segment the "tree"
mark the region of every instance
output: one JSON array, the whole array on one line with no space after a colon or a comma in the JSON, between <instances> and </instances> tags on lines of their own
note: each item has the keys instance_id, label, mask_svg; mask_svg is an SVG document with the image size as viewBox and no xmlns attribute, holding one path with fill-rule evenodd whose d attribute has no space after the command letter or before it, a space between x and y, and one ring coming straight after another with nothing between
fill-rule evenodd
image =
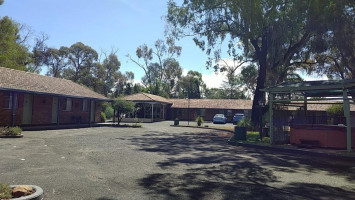
<instances>
[{"instance_id":1,"label":"tree","mask_svg":"<svg viewBox=\"0 0 355 200\"><path fill-rule=\"evenodd\" d=\"M20 34L20 25L6 16L2 18L0 16L0 66L20 70L25 70L26 65L31 62L30 54L26 46L21 42L23 41Z\"/></svg>"},{"instance_id":2,"label":"tree","mask_svg":"<svg viewBox=\"0 0 355 200\"><path fill-rule=\"evenodd\" d=\"M61 47L59 50L54 48L49 48L45 50L44 55L43 61L39 61L41 62L48 67L47 74L49 76L57 77L60 78L63 76L63 72L67 66L67 48L65 47ZM38 51L37 54L39 54Z\"/></svg>"},{"instance_id":3,"label":"tree","mask_svg":"<svg viewBox=\"0 0 355 200\"><path fill-rule=\"evenodd\" d=\"M181 98L185 98L198 99L203 98L205 89L206 89L206 86L202 79L202 74L196 71L195 71L189 70L191 71L188 71L187 75L182 77L179 82L179 87L181 91L179 93L179 97Z\"/></svg>"},{"instance_id":4,"label":"tree","mask_svg":"<svg viewBox=\"0 0 355 200\"><path fill-rule=\"evenodd\" d=\"M92 74L90 71L94 65L98 58L98 55L96 51L89 46L86 45L80 42L78 42L74 44L69 48L65 49L65 50L68 54L68 67L70 68L65 69L64 76L66 78L78 83L82 83L86 85L88 85L83 82L91 82L84 79L89 79L91 78L87 76Z\"/></svg>"},{"instance_id":5,"label":"tree","mask_svg":"<svg viewBox=\"0 0 355 200\"><path fill-rule=\"evenodd\" d=\"M102 93L106 96L108 96L109 93L112 93L112 89L114 88L115 84L118 80L120 76L119 73L119 69L121 65L120 61L119 61L115 52L111 52L109 56L105 58L102 65L101 64L103 72L101 77L101 81L105 84L102 85L104 85Z\"/></svg>"},{"instance_id":6,"label":"tree","mask_svg":"<svg viewBox=\"0 0 355 200\"><path fill-rule=\"evenodd\" d=\"M232 56L237 57L235 49L240 46L243 51L242 56L244 60L250 59L256 61L258 65L258 76L253 100L252 117L253 124L258 124L258 110L259 104L265 102L265 94L259 90L265 88L267 80L267 71L272 72L276 69L281 67L287 72L289 67L301 62L305 62L307 55L302 53L309 39L315 35L324 32L320 28L324 22L324 16L330 12L332 5L337 4L339 1L331 0L320 1L316 0L307 1L301 0L290 1L282 0L254 1L246 0L185 0L181 6L177 6L175 2L169 0L167 20L171 27L176 27L172 32L173 36L180 37L187 35L195 35L194 41L202 50L206 50L208 54L214 49L217 43L224 40L228 37L230 38L229 49ZM219 59L220 51L216 51L216 58Z\"/></svg>"},{"instance_id":7,"label":"tree","mask_svg":"<svg viewBox=\"0 0 355 200\"><path fill-rule=\"evenodd\" d=\"M155 43L154 48L150 48L145 44L138 47L136 51L137 60L133 59L130 55L126 55L130 60L144 70L145 75L142 79L143 84L147 87L153 88L159 85L159 90L162 90L170 96L174 96L178 79L181 77L182 71L178 61L174 57L181 55L181 47L175 45L175 42L172 38L168 37L165 42L159 38ZM139 62L143 59L143 63Z\"/></svg>"},{"instance_id":8,"label":"tree","mask_svg":"<svg viewBox=\"0 0 355 200\"><path fill-rule=\"evenodd\" d=\"M355 3L350 1L342 1L333 5L332 11L325 21L323 28L326 30L323 34L319 34L311 38L309 55L310 53L310 60L308 65L302 65L307 70L309 74L314 73L321 75L327 75L329 79L351 79L355 78ZM345 3L345 10L343 8Z\"/></svg>"},{"instance_id":9,"label":"tree","mask_svg":"<svg viewBox=\"0 0 355 200\"><path fill-rule=\"evenodd\" d=\"M134 111L134 109L135 103L131 101L127 101L123 99L121 97L115 99L112 106L116 112L116 116L118 117L118 125L119 125L121 121L125 114L128 114Z\"/></svg>"}]
</instances>

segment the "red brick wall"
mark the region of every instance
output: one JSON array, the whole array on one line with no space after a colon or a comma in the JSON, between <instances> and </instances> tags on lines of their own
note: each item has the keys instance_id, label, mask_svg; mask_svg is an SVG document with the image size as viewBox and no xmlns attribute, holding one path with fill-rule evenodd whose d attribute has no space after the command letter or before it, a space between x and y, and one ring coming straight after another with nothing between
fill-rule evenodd
<instances>
[{"instance_id":1,"label":"red brick wall","mask_svg":"<svg viewBox=\"0 0 355 200\"><path fill-rule=\"evenodd\" d=\"M97 123L101 122L101 116L102 106L102 102L96 101L95 102L95 123Z\"/></svg>"},{"instance_id":2,"label":"red brick wall","mask_svg":"<svg viewBox=\"0 0 355 200\"><path fill-rule=\"evenodd\" d=\"M52 112L53 96L39 95L33 95L32 112L32 125L44 125L51 124L52 118ZM63 108L64 101L66 101L66 98L59 98L60 103L59 120L60 124L89 123L89 112L90 106L88 101L88 110L83 112L82 108L82 99L72 98L72 111L64 111ZM0 126L7 126L11 125L11 109L3 109L2 107L4 92L0 91ZM18 93L18 107L15 112L15 125L22 125L22 119L24 99L24 93ZM97 123L101 121L102 102L95 101L95 122Z\"/></svg>"},{"instance_id":3,"label":"red brick wall","mask_svg":"<svg viewBox=\"0 0 355 200\"><path fill-rule=\"evenodd\" d=\"M63 108L64 103L66 100L66 98L60 98L60 121L59 119L60 124L64 124L83 123L88 123L89 121L89 111L90 107L88 104L88 109L87 111L83 111L82 108L82 99L80 99L72 98L72 110L70 111L65 111Z\"/></svg>"},{"instance_id":4,"label":"red brick wall","mask_svg":"<svg viewBox=\"0 0 355 200\"><path fill-rule=\"evenodd\" d=\"M53 98L52 96L40 95L33 95L32 110L32 125L45 124L49 124L51 123L52 115L52 104Z\"/></svg>"},{"instance_id":5,"label":"red brick wall","mask_svg":"<svg viewBox=\"0 0 355 200\"><path fill-rule=\"evenodd\" d=\"M223 110L224 109L205 109L205 116L203 116L203 119L206 121L212 121L215 114L224 114L227 118L227 122L232 122L232 117L233 119L234 114L239 113L245 113L244 110L230 110L232 111L230 116L227 116L227 109ZM179 109L173 108L172 110L171 108L172 115L171 113L172 119L174 119L177 117L181 120L188 120L188 109ZM196 119L197 115L197 110L200 110L198 109L190 108L190 121L194 121ZM246 116L249 116L249 112L250 112L249 110L247 114L246 112ZM178 111L181 110L181 112Z\"/></svg>"},{"instance_id":6,"label":"red brick wall","mask_svg":"<svg viewBox=\"0 0 355 200\"><path fill-rule=\"evenodd\" d=\"M4 109L2 108L3 102L3 97L5 92L0 91L0 126L10 126L11 124L11 109ZM18 107L15 111L15 125L20 125L22 122L22 117L23 109L22 111L23 105L23 101L24 95L21 93L17 93L18 97Z\"/></svg>"}]
</instances>

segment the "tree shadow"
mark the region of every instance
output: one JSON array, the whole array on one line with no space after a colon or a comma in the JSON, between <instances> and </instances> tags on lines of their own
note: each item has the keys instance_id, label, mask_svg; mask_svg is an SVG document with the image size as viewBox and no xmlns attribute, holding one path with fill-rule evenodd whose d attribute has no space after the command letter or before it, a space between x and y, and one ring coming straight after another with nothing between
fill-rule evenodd
<instances>
[{"instance_id":1,"label":"tree shadow","mask_svg":"<svg viewBox=\"0 0 355 200\"><path fill-rule=\"evenodd\" d=\"M316 172L315 169L322 170L330 175L341 176L350 180L354 180L354 172L351 172L355 162L334 162L325 158L317 158L301 155L227 145L226 139L219 137L217 132L211 131L208 131L199 133L185 132L178 134L174 133L156 132L150 132L130 139L132 145L139 146L141 151L151 152L168 156L165 160L157 163L157 165L163 172L150 174L140 180L137 184L146 189L149 195L158 195L164 199L287 199L353 199L355 196L355 192L348 191L343 189L326 185L292 182L283 185L275 174L275 171L291 173L295 173L305 169L309 172ZM269 185L279 185L278 187Z\"/></svg>"}]
</instances>

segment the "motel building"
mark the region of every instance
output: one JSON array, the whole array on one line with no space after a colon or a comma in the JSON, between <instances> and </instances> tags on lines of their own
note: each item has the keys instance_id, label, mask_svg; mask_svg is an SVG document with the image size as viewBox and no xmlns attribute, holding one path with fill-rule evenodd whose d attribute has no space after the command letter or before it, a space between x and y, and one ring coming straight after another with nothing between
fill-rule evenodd
<instances>
[{"instance_id":1,"label":"motel building","mask_svg":"<svg viewBox=\"0 0 355 200\"><path fill-rule=\"evenodd\" d=\"M23 128L37 127L54 128L67 127L65 126L84 127L100 122L100 115L102 108L102 102L111 100L87 88L69 80L40 75L17 70L0 67L0 126L20 126Z\"/></svg>"}]
</instances>

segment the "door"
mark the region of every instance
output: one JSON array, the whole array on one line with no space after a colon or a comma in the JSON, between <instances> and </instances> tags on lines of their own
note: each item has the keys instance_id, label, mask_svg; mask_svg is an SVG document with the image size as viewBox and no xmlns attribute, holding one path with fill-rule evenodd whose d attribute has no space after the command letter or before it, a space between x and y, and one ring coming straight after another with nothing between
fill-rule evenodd
<instances>
[{"instance_id":1,"label":"door","mask_svg":"<svg viewBox=\"0 0 355 200\"><path fill-rule=\"evenodd\" d=\"M22 124L31 124L32 120L32 109L33 95L29 94L25 94L24 97L23 115Z\"/></svg>"},{"instance_id":2,"label":"door","mask_svg":"<svg viewBox=\"0 0 355 200\"><path fill-rule=\"evenodd\" d=\"M94 120L95 116L95 101L91 101L90 110L90 122L95 122L95 118Z\"/></svg>"},{"instance_id":3,"label":"door","mask_svg":"<svg viewBox=\"0 0 355 200\"><path fill-rule=\"evenodd\" d=\"M51 123L57 123L58 111L58 97L53 97L52 106L52 118Z\"/></svg>"}]
</instances>

